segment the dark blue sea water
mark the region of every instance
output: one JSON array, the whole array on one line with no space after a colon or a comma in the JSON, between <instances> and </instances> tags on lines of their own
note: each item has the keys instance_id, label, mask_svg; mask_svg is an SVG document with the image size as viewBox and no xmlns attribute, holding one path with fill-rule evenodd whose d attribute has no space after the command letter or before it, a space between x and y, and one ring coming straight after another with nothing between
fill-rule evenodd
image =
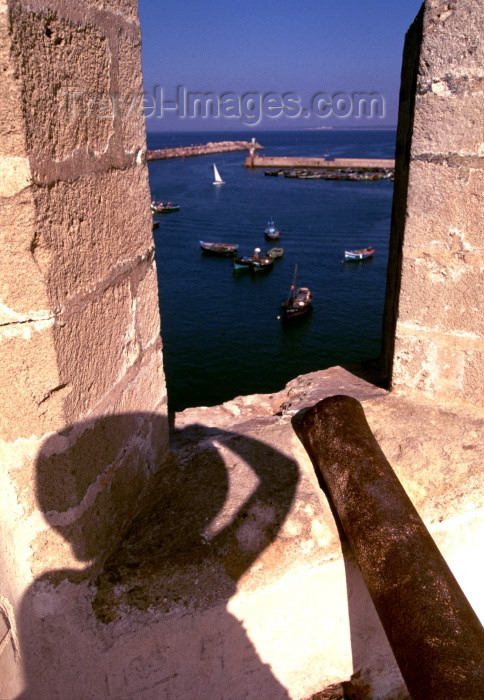
<instances>
[{"instance_id":1,"label":"dark blue sea water","mask_svg":"<svg viewBox=\"0 0 484 700\"><path fill-rule=\"evenodd\" d=\"M304 180L265 176L262 170L249 171L243 167L244 152L192 158L149 162L151 197L180 203L180 211L161 217L160 228L154 231L159 282L162 332L170 411L192 406L217 404L241 394L277 391L299 374L339 364L369 360L379 356L385 290L392 193L391 181L363 182ZM230 139L249 139L255 134L266 155L292 155L346 157L394 157L395 131L309 131L148 134L148 149ZM231 260L202 256L198 240L240 243L239 252L250 254L255 247L270 249L271 243L264 240L263 229L271 216L283 233L279 242L286 254L269 273L233 273ZM287 297L294 267L297 262L302 285L309 286L314 295L314 310L310 316L284 323L277 319L281 304ZM360 263L342 264L343 249L371 245L377 249L373 260ZM226 184L219 187L212 186L214 161Z\"/></svg>"}]
</instances>

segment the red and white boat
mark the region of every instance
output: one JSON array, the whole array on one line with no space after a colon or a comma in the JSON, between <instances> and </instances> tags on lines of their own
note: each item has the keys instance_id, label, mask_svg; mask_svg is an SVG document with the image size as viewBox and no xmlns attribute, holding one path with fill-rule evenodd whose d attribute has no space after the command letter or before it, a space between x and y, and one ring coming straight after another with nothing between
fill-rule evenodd
<instances>
[{"instance_id":1,"label":"red and white boat","mask_svg":"<svg viewBox=\"0 0 484 700\"><path fill-rule=\"evenodd\" d=\"M366 259L372 257L375 252L375 249L371 247L366 247L366 248L354 250L344 250L344 261L356 261Z\"/></svg>"}]
</instances>

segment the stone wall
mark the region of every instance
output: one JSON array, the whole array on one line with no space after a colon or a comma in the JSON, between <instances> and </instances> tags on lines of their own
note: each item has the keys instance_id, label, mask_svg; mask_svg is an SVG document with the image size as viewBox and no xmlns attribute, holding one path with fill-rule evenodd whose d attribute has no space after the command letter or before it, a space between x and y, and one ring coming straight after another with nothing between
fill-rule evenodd
<instances>
[{"instance_id":1,"label":"stone wall","mask_svg":"<svg viewBox=\"0 0 484 700\"><path fill-rule=\"evenodd\" d=\"M483 51L482 46L482 4L469 0L454 2L428 0L407 36L403 69L397 147L397 160L385 328L387 371L392 375L392 388L397 391L416 390L441 400L466 402L477 405L483 404L482 378L484 370L483 314L479 307L484 295L482 276L484 253L482 226L484 212L482 194L484 188L482 128Z\"/></svg>"},{"instance_id":2,"label":"stone wall","mask_svg":"<svg viewBox=\"0 0 484 700\"><path fill-rule=\"evenodd\" d=\"M0 262L0 476L2 545L0 555L0 642L7 635L0 659L0 674L14 687L11 663L16 655L14 611L32 580L54 570L93 571L132 519L151 473L157 470L167 450L166 392L162 364L158 297L145 151L144 125L141 112L106 114L108 93L124 96L142 90L140 63L140 33L136 1L86 0L66 3L62 0L0 0L0 57L2 76L0 91L0 235L2 254ZM72 114L73 89L92 93L76 97L79 110ZM49 455L37 458L48 437ZM11 697L10 687L2 687L0 697Z\"/></svg>"}]
</instances>

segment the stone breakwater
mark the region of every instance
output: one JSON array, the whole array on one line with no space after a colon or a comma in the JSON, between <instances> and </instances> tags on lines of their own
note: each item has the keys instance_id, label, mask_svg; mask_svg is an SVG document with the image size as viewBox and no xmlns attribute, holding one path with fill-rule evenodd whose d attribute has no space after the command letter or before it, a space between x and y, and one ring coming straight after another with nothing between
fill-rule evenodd
<instances>
[{"instance_id":1,"label":"stone breakwater","mask_svg":"<svg viewBox=\"0 0 484 700\"><path fill-rule=\"evenodd\" d=\"M263 146L255 142L239 141L223 141L219 142L208 142L207 144L193 145L185 147L180 147L151 150L147 150L146 155L147 160L160 160L173 158L198 156L219 153L239 151L254 149L259 149Z\"/></svg>"},{"instance_id":2,"label":"stone breakwater","mask_svg":"<svg viewBox=\"0 0 484 700\"><path fill-rule=\"evenodd\" d=\"M254 168L264 168L268 167L281 168L301 168L324 169L359 168L371 170L394 169L395 163L394 159L362 158L338 158L329 160L323 157L258 156L254 155L246 158L244 163L245 167Z\"/></svg>"}]
</instances>

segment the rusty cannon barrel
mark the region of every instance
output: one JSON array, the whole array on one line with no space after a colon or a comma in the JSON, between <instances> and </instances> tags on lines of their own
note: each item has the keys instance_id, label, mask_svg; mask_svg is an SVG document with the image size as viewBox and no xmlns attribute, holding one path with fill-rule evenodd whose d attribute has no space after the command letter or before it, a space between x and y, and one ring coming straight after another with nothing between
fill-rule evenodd
<instances>
[{"instance_id":1,"label":"rusty cannon barrel","mask_svg":"<svg viewBox=\"0 0 484 700\"><path fill-rule=\"evenodd\" d=\"M409 691L414 700L476 700L484 697L483 653L484 649L483 628L465 596L371 432L359 401L346 396L334 396L323 400L307 411L297 426L298 433L317 471L324 482L345 534L355 556Z\"/></svg>"}]
</instances>

